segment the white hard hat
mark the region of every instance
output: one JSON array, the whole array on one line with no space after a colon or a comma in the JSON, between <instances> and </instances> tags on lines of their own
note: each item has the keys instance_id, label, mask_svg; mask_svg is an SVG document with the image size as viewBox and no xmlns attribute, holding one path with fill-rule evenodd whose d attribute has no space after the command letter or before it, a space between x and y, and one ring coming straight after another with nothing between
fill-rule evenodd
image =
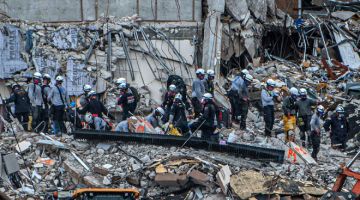
<instances>
[{"instance_id":1,"label":"white hard hat","mask_svg":"<svg viewBox=\"0 0 360 200\"><path fill-rule=\"evenodd\" d=\"M94 90L92 90L88 92L87 97L89 97L97 94L96 93Z\"/></svg>"},{"instance_id":2,"label":"white hard hat","mask_svg":"<svg viewBox=\"0 0 360 200\"><path fill-rule=\"evenodd\" d=\"M39 79L43 78L42 77L41 73L37 72L36 71L33 75L33 78Z\"/></svg>"},{"instance_id":3,"label":"white hard hat","mask_svg":"<svg viewBox=\"0 0 360 200\"><path fill-rule=\"evenodd\" d=\"M163 108L161 107L156 107L158 108L154 109L162 115L165 115L165 112Z\"/></svg>"},{"instance_id":4,"label":"white hard hat","mask_svg":"<svg viewBox=\"0 0 360 200\"><path fill-rule=\"evenodd\" d=\"M299 92L297 88L293 87L290 88L290 93L293 95L299 95Z\"/></svg>"},{"instance_id":5,"label":"white hard hat","mask_svg":"<svg viewBox=\"0 0 360 200\"><path fill-rule=\"evenodd\" d=\"M250 73L249 72L247 69L243 69L242 71L241 69L241 73L245 75Z\"/></svg>"},{"instance_id":6,"label":"white hard hat","mask_svg":"<svg viewBox=\"0 0 360 200\"><path fill-rule=\"evenodd\" d=\"M320 106L317 106L317 111L321 113L323 113L325 110L323 106L322 105L318 105Z\"/></svg>"},{"instance_id":7,"label":"white hard hat","mask_svg":"<svg viewBox=\"0 0 360 200\"><path fill-rule=\"evenodd\" d=\"M307 90L304 88L300 88L299 93L299 95L303 95L303 96L307 95Z\"/></svg>"},{"instance_id":8,"label":"white hard hat","mask_svg":"<svg viewBox=\"0 0 360 200\"><path fill-rule=\"evenodd\" d=\"M244 78L246 81L252 82L253 81L253 77L249 74L246 74Z\"/></svg>"},{"instance_id":9,"label":"white hard hat","mask_svg":"<svg viewBox=\"0 0 360 200\"><path fill-rule=\"evenodd\" d=\"M212 99L213 98L212 94L208 93L205 93L203 96L204 99Z\"/></svg>"},{"instance_id":10,"label":"white hard hat","mask_svg":"<svg viewBox=\"0 0 360 200\"><path fill-rule=\"evenodd\" d=\"M48 74L44 74L43 77L43 79L47 79L51 80L51 76Z\"/></svg>"},{"instance_id":11,"label":"white hard hat","mask_svg":"<svg viewBox=\"0 0 360 200\"><path fill-rule=\"evenodd\" d=\"M345 112L344 108L340 105L338 105L336 109L336 112L339 113L344 113Z\"/></svg>"},{"instance_id":12,"label":"white hard hat","mask_svg":"<svg viewBox=\"0 0 360 200\"><path fill-rule=\"evenodd\" d=\"M87 123L91 123L93 119L93 117L91 113L87 113L85 116L85 120Z\"/></svg>"},{"instance_id":13,"label":"white hard hat","mask_svg":"<svg viewBox=\"0 0 360 200\"><path fill-rule=\"evenodd\" d=\"M64 81L64 78L63 77L59 75L59 76L56 77L56 81Z\"/></svg>"},{"instance_id":14,"label":"white hard hat","mask_svg":"<svg viewBox=\"0 0 360 200\"><path fill-rule=\"evenodd\" d=\"M175 99L182 99L182 95L179 93L178 92L175 96Z\"/></svg>"},{"instance_id":15,"label":"white hard hat","mask_svg":"<svg viewBox=\"0 0 360 200\"><path fill-rule=\"evenodd\" d=\"M215 76L215 74L214 70L208 69L210 70L206 70L208 71L206 72L208 76Z\"/></svg>"},{"instance_id":16,"label":"white hard hat","mask_svg":"<svg viewBox=\"0 0 360 200\"><path fill-rule=\"evenodd\" d=\"M173 84L172 83L169 87L170 92L171 91L175 91L177 87Z\"/></svg>"},{"instance_id":17,"label":"white hard hat","mask_svg":"<svg viewBox=\"0 0 360 200\"><path fill-rule=\"evenodd\" d=\"M121 89L126 89L127 88L127 84L124 82L120 84L119 87Z\"/></svg>"},{"instance_id":18,"label":"white hard hat","mask_svg":"<svg viewBox=\"0 0 360 200\"><path fill-rule=\"evenodd\" d=\"M124 78L119 78L115 80L115 83L119 85L122 83L126 83L126 79Z\"/></svg>"},{"instance_id":19,"label":"white hard hat","mask_svg":"<svg viewBox=\"0 0 360 200\"><path fill-rule=\"evenodd\" d=\"M92 87L90 85L86 84L83 86L83 91L87 92L91 91Z\"/></svg>"},{"instance_id":20,"label":"white hard hat","mask_svg":"<svg viewBox=\"0 0 360 200\"><path fill-rule=\"evenodd\" d=\"M266 82L267 87L268 86L275 87L276 83L274 80L270 79L269 78Z\"/></svg>"},{"instance_id":21,"label":"white hard hat","mask_svg":"<svg viewBox=\"0 0 360 200\"><path fill-rule=\"evenodd\" d=\"M205 70L201 68L200 68L196 70L196 74L199 75L197 74L205 75Z\"/></svg>"}]
</instances>

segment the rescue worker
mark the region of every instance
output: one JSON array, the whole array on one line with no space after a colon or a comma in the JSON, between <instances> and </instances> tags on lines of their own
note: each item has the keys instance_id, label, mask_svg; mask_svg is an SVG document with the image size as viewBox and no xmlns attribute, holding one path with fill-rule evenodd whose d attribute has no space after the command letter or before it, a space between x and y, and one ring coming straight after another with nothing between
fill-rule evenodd
<instances>
[{"instance_id":1,"label":"rescue worker","mask_svg":"<svg viewBox=\"0 0 360 200\"><path fill-rule=\"evenodd\" d=\"M193 81L192 90L192 97L191 101L193 106L194 112L194 118L195 118L199 117L202 108L201 106L201 102L200 102L202 97L205 92L205 89L203 81L205 76L205 72L204 69L197 69L196 72L196 76L197 76L196 80Z\"/></svg>"},{"instance_id":2,"label":"rescue worker","mask_svg":"<svg viewBox=\"0 0 360 200\"><path fill-rule=\"evenodd\" d=\"M51 113L53 117L53 133L57 136L61 135L62 131L66 131L65 130L64 120L65 110L69 108L69 97L66 90L62 85L63 81L64 83L64 78L60 75L55 78L56 83L54 87L52 87L48 96L48 101L50 101L52 105L51 108Z\"/></svg>"},{"instance_id":3,"label":"rescue worker","mask_svg":"<svg viewBox=\"0 0 360 200\"><path fill-rule=\"evenodd\" d=\"M49 102L47 99L49 95L51 89L50 85L51 81L51 76L48 74L44 74L42 78L44 79L42 80L43 84L41 88L42 90L42 94L44 105L42 112L43 119L45 123L44 130L47 134L49 130L50 118L50 107Z\"/></svg>"},{"instance_id":4,"label":"rescue worker","mask_svg":"<svg viewBox=\"0 0 360 200\"><path fill-rule=\"evenodd\" d=\"M12 89L12 93L9 99L5 100L6 105L7 104L13 102L14 102L15 107L15 111L14 112L15 116L19 121L23 127L25 131L29 131L28 129L28 125L30 110L31 105L30 100L27 93L24 89L22 89L20 85L16 84L13 84Z\"/></svg>"},{"instance_id":5,"label":"rescue worker","mask_svg":"<svg viewBox=\"0 0 360 200\"><path fill-rule=\"evenodd\" d=\"M100 130L105 131L106 129L107 124L105 120L100 117L94 116L93 114L89 113L88 112L85 116L85 120L88 124L91 129Z\"/></svg>"},{"instance_id":6,"label":"rescue worker","mask_svg":"<svg viewBox=\"0 0 360 200\"><path fill-rule=\"evenodd\" d=\"M286 97L283 101L282 108L284 114L283 119L284 124L285 140L286 142L290 140L289 135L289 131L295 132L294 131L296 127L296 109L295 104L297 100L299 93L298 94L298 89L294 87L293 87L289 89L290 95Z\"/></svg>"},{"instance_id":7,"label":"rescue worker","mask_svg":"<svg viewBox=\"0 0 360 200\"><path fill-rule=\"evenodd\" d=\"M203 106L202 114L199 118L198 121L201 125L200 129L202 132L201 136L203 139L217 141L217 137L216 139L214 133L215 130L217 125L216 110L213 99L213 96L209 93L205 93L202 100Z\"/></svg>"},{"instance_id":8,"label":"rescue worker","mask_svg":"<svg viewBox=\"0 0 360 200\"><path fill-rule=\"evenodd\" d=\"M228 93L228 97L231 105L232 119L235 123L239 123L241 114L241 108L239 102L241 101L240 98L240 93L244 85L244 80L247 74L249 74L250 75L246 69L244 69L238 74L237 74L232 82L230 89Z\"/></svg>"},{"instance_id":9,"label":"rescue worker","mask_svg":"<svg viewBox=\"0 0 360 200\"><path fill-rule=\"evenodd\" d=\"M336 113L332 115L330 119L326 120L324 127L325 131L331 131L330 134L331 144L333 148L339 148L343 151L345 149L349 131L349 124L347 119L345 116L345 112L343 107L339 105L336 109Z\"/></svg>"},{"instance_id":10,"label":"rescue worker","mask_svg":"<svg viewBox=\"0 0 360 200\"><path fill-rule=\"evenodd\" d=\"M177 92L177 90L176 86L172 84L172 85L169 86L169 90L167 91L165 95L164 100L161 106L165 109L165 114L164 116L167 121L168 119L172 105L174 101L175 96Z\"/></svg>"},{"instance_id":11,"label":"rescue worker","mask_svg":"<svg viewBox=\"0 0 360 200\"><path fill-rule=\"evenodd\" d=\"M311 155L317 162L317 155L320 149L321 135L321 130L322 122L321 118L324 114L325 109L324 108L322 105L319 105L316 110L316 112L312 115L310 123L311 129L311 133L310 137L312 141L312 151Z\"/></svg>"},{"instance_id":12,"label":"rescue worker","mask_svg":"<svg viewBox=\"0 0 360 200\"><path fill-rule=\"evenodd\" d=\"M275 86L276 84L274 80L270 79L269 78L266 82L266 87L263 88L261 92L261 99L263 108L265 125L265 136L267 137L271 137L271 132L273 128L275 118L274 113L274 100L279 97L278 96L277 92L274 91Z\"/></svg>"},{"instance_id":13,"label":"rescue worker","mask_svg":"<svg viewBox=\"0 0 360 200\"><path fill-rule=\"evenodd\" d=\"M181 130L182 135L185 136L189 131L188 122L187 124L186 112L185 114L186 107L182 100L182 95L178 93L175 97L174 102L171 109L170 114L169 121L170 127L172 126Z\"/></svg>"},{"instance_id":14,"label":"rescue worker","mask_svg":"<svg viewBox=\"0 0 360 200\"><path fill-rule=\"evenodd\" d=\"M249 106L249 96L248 87L251 83L253 81L253 77L249 74L246 74L244 78L242 83L239 85L239 89L238 94L239 92L239 99L236 101L239 102L239 113L238 120L240 117L240 128L241 130L245 130L246 128L246 120L248 112Z\"/></svg>"},{"instance_id":15,"label":"rescue worker","mask_svg":"<svg viewBox=\"0 0 360 200\"><path fill-rule=\"evenodd\" d=\"M302 146L305 147L306 145L306 141L305 143L306 138L306 134L308 134L308 142L309 146L311 146L310 135L310 124L312 113L312 109L311 107L316 105L317 101L313 99L307 97L307 92L305 88L301 88L299 91L299 95L300 99L295 103L296 111L297 109L297 121L300 131L300 138L302 142Z\"/></svg>"},{"instance_id":16,"label":"rescue worker","mask_svg":"<svg viewBox=\"0 0 360 200\"><path fill-rule=\"evenodd\" d=\"M85 107L79 110L79 113L82 114L86 114L87 112L91 113L93 117L96 117L103 118L103 114L107 115L110 119L114 119L114 118L108 111L105 107L103 103L99 100L98 101L97 95L95 91L92 90L87 94L88 102Z\"/></svg>"},{"instance_id":17,"label":"rescue worker","mask_svg":"<svg viewBox=\"0 0 360 200\"><path fill-rule=\"evenodd\" d=\"M145 120L149 122L152 126L154 128L158 127L162 127L163 123L163 119L162 121L164 114L165 116L165 110L161 107L157 107L152 113L145 117Z\"/></svg>"},{"instance_id":18,"label":"rescue worker","mask_svg":"<svg viewBox=\"0 0 360 200\"><path fill-rule=\"evenodd\" d=\"M37 72L36 71L33 75L33 82L29 84L28 85L28 94L30 101L31 105L32 117L32 129L35 129L41 123L43 118L42 117L41 113L43 109L44 104L43 99L42 93L41 82L42 77L41 73ZM38 130L33 130L36 131L40 131Z\"/></svg>"},{"instance_id":19,"label":"rescue worker","mask_svg":"<svg viewBox=\"0 0 360 200\"><path fill-rule=\"evenodd\" d=\"M85 92L81 95L80 100L80 106L83 108L87 105L89 101L88 97L88 93L92 90L92 87L90 85L86 84L83 87L83 92Z\"/></svg>"},{"instance_id":20,"label":"rescue worker","mask_svg":"<svg viewBox=\"0 0 360 200\"><path fill-rule=\"evenodd\" d=\"M206 79L204 79L204 82L205 92L214 95L214 82L213 82L215 77L215 73L214 70L209 69L206 73L207 75Z\"/></svg>"},{"instance_id":21,"label":"rescue worker","mask_svg":"<svg viewBox=\"0 0 360 200\"><path fill-rule=\"evenodd\" d=\"M136 108L136 104L135 97L131 91L129 91L127 84L128 83L121 83L119 87L120 87L120 97L117 104L121 106L123 112L122 116L122 120L125 120L133 114Z\"/></svg>"}]
</instances>

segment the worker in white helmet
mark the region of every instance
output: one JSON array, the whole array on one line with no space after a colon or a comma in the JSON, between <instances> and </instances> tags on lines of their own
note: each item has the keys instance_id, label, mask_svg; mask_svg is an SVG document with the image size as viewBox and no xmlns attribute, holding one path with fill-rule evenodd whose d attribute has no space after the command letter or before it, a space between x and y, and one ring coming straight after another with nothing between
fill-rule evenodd
<instances>
[{"instance_id":1,"label":"worker in white helmet","mask_svg":"<svg viewBox=\"0 0 360 200\"><path fill-rule=\"evenodd\" d=\"M164 116L166 120L168 119L170 112L172 106L174 101L175 96L177 93L177 88L174 84L170 84L172 85L169 85L168 91L165 93L164 100L161 106L163 107L165 111L165 115Z\"/></svg>"},{"instance_id":2,"label":"worker in white helmet","mask_svg":"<svg viewBox=\"0 0 360 200\"><path fill-rule=\"evenodd\" d=\"M196 70L196 76L197 78L193 81L192 88L192 97L191 101L193 106L194 112L194 116L196 119L200 115L202 107L200 102L204 93L205 93L205 88L204 83L203 81L205 77L205 70L200 68Z\"/></svg>"},{"instance_id":3,"label":"worker in white helmet","mask_svg":"<svg viewBox=\"0 0 360 200\"><path fill-rule=\"evenodd\" d=\"M42 95L44 104L42 112L42 115L44 123L45 123L44 132L47 133L49 132L50 122L50 105L47 99L51 90L51 85L50 87L51 80L51 76L48 74L44 74L42 77L42 83L43 83L41 87L42 89ZM43 128L39 129L42 130L42 129Z\"/></svg>"},{"instance_id":4,"label":"worker in white helmet","mask_svg":"<svg viewBox=\"0 0 360 200\"><path fill-rule=\"evenodd\" d=\"M330 119L326 120L324 127L325 131L330 131L330 135L331 143L332 147L336 149L345 150L346 148L346 144L348 139L348 135L351 127L350 128L348 120L346 117L344 108L340 105L338 105L336 109L334 114L332 115Z\"/></svg>"},{"instance_id":5,"label":"worker in white helmet","mask_svg":"<svg viewBox=\"0 0 360 200\"><path fill-rule=\"evenodd\" d=\"M266 86L262 89L261 94L261 99L263 108L265 125L265 136L267 137L271 137L271 133L273 128L275 118L274 111L275 100L279 97L278 93L274 91L276 84L275 80L269 79L266 82Z\"/></svg>"},{"instance_id":6,"label":"worker in white helmet","mask_svg":"<svg viewBox=\"0 0 360 200\"><path fill-rule=\"evenodd\" d=\"M153 128L160 127L164 124L163 120L165 115L165 110L161 107L157 107L152 113L145 117L146 121L147 121L151 124Z\"/></svg>"},{"instance_id":7,"label":"worker in white helmet","mask_svg":"<svg viewBox=\"0 0 360 200\"><path fill-rule=\"evenodd\" d=\"M312 151L311 155L316 161L317 159L317 155L320 149L321 137L321 129L323 122L321 118L322 118L325 112L325 110L323 106L322 105L318 105L316 111L312 116L310 124L311 128L311 133L310 137L312 141Z\"/></svg>"},{"instance_id":8,"label":"worker in white helmet","mask_svg":"<svg viewBox=\"0 0 360 200\"><path fill-rule=\"evenodd\" d=\"M41 113L44 104L41 86L41 81L42 77L41 73L37 72L36 71L33 75L33 82L28 85L28 93L31 105L32 123L32 129L37 132L41 130L42 129L34 130L39 124L40 124L43 119Z\"/></svg>"},{"instance_id":9,"label":"worker in white helmet","mask_svg":"<svg viewBox=\"0 0 360 200\"><path fill-rule=\"evenodd\" d=\"M205 92L214 95L214 84L215 74L214 70L209 69L208 71L207 69L206 75L207 73L207 77L204 80L204 82Z\"/></svg>"},{"instance_id":10,"label":"worker in white helmet","mask_svg":"<svg viewBox=\"0 0 360 200\"><path fill-rule=\"evenodd\" d=\"M305 88L301 88L299 91L299 95L300 99L296 101L297 117L297 121L300 131L300 137L302 141L302 146L305 147L306 145L306 134L308 138L308 146L311 146L310 133L310 123L312 114L312 106L316 106L317 104L317 100L309 98L308 98L307 94L307 90Z\"/></svg>"},{"instance_id":11,"label":"worker in white helmet","mask_svg":"<svg viewBox=\"0 0 360 200\"><path fill-rule=\"evenodd\" d=\"M189 133L189 129L186 116L186 111L185 113L186 107L182 100L182 96L179 92L175 97L174 102L171 109L170 114L169 120L169 124L180 130L181 130L182 135L186 135Z\"/></svg>"},{"instance_id":12,"label":"worker in white helmet","mask_svg":"<svg viewBox=\"0 0 360 200\"><path fill-rule=\"evenodd\" d=\"M54 87L51 90L49 94L48 99L52 104L51 111L53 118L53 132L56 136L60 136L62 132L66 132L65 128L64 121L65 110L69 108L70 100L67 92L65 88L62 84L63 84L64 80L63 76L58 75L55 79L56 82Z\"/></svg>"},{"instance_id":13,"label":"worker in white helmet","mask_svg":"<svg viewBox=\"0 0 360 200\"><path fill-rule=\"evenodd\" d=\"M284 114L283 118L284 126L285 138L285 142L290 141L294 142L293 139L295 138L291 137L290 139L289 135L289 131L295 132L294 131L296 127L296 109L295 104L299 95L298 90L297 88L293 87L289 89L290 95L286 97L283 101L282 105L282 109Z\"/></svg>"}]
</instances>

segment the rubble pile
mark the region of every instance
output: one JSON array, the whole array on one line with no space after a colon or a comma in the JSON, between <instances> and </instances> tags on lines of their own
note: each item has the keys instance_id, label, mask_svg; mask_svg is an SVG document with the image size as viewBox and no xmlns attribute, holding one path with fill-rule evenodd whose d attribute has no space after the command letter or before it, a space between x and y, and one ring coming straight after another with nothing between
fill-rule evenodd
<instances>
[{"instance_id":1,"label":"rubble pile","mask_svg":"<svg viewBox=\"0 0 360 200\"><path fill-rule=\"evenodd\" d=\"M291 196L312 195L319 198L335 181L338 168L338 164L350 160L347 156L342 153L332 149L327 145L322 145L319 158L319 164L310 166L302 162L294 163L288 160L284 163L270 163L242 158L237 158L225 154L185 148L166 147L117 142L94 142L75 140L69 135L63 135L60 141L44 134L18 132L15 137L11 134L3 135L1 141L1 151L3 156L10 152L15 152L14 157L19 167L17 172L20 176L21 184L19 189L13 189L14 182L6 174L2 174L3 181L0 190L10 197L16 199L27 196L32 197L50 195L53 191L74 189L77 184L82 184L86 187L133 188L139 189L142 197L155 199L165 196L177 195L184 196L197 196L198 199L216 197L221 200L230 194L241 197L245 196L270 195ZM244 188L245 179L240 176L249 176L252 181L254 176L261 178L263 184L250 184L258 188L257 192L247 193L245 189L240 191L236 188ZM272 138L268 145L278 148L282 148L278 138ZM360 166L358 162L353 166ZM15 143L17 138L19 144ZM345 186L350 188L350 184Z\"/></svg>"}]
</instances>

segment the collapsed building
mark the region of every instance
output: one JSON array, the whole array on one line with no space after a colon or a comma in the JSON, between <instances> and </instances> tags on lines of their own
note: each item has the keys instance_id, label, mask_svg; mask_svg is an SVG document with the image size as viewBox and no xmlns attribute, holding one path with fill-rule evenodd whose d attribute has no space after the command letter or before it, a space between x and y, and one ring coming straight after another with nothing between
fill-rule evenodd
<instances>
[{"instance_id":1,"label":"collapsed building","mask_svg":"<svg viewBox=\"0 0 360 200\"><path fill-rule=\"evenodd\" d=\"M214 199L263 197L267 198L296 197L308 199L322 196L334 183L339 164L349 160L349 155L330 149L329 140L324 134L319 161L314 167L311 158L288 155L289 148L282 140L282 121L276 120L275 132L280 133L267 144L262 143L264 126L260 106L258 106L261 83L268 78L273 78L285 96L292 85L308 88L313 98L324 99L329 116L338 104L344 104L353 127L348 150L354 152L359 148L358 101L358 70L360 66L359 49L359 4L318 1L314 2L304 1L303 8L298 7L300 14L288 8L295 8L297 1L252 0L207 0L165 1L161 0L143 1L98 1L58 1L43 3L16 1L4 1L0 3L1 19L0 46L0 91L3 98L9 97L11 83L18 83L25 86L35 71L51 74L53 80L57 74L65 75L65 86L74 102L81 93L83 84L91 84L111 111L117 113L115 106L117 95L113 82L117 77L125 77L129 83L138 89L141 99L137 113L148 113L162 102L162 97L167 88L166 81L169 75L178 74L190 87L196 68L213 69L216 73L216 101L226 108L230 107L226 95L226 90L232 76L244 68L249 69L257 80L251 91L253 109L249 113L249 132L240 131L236 128L219 130L224 141L243 144L256 148L280 149L286 153L284 163L268 162L255 159L234 157L230 155L203 150L118 142L99 142L75 140L73 135L64 135L60 141L46 135L23 133L20 126L3 118L0 122L2 158L7 166L2 169L1 192L12 198L42 197L53 191L64 189L74 189L74 184L84 184L89 187L139 188L143 198L158 199L165 196L178 196L184 199ZM16 172L20 175L9 179L6 175ZM20 178L23 185L19 188L13 187ZM277 115L280 120L280 106ZM15 138L11 130L16 131ZM245 180L253 181L250 185ZM349 182L347 189L352 188Z\"/></svg>"}]
</instances>

